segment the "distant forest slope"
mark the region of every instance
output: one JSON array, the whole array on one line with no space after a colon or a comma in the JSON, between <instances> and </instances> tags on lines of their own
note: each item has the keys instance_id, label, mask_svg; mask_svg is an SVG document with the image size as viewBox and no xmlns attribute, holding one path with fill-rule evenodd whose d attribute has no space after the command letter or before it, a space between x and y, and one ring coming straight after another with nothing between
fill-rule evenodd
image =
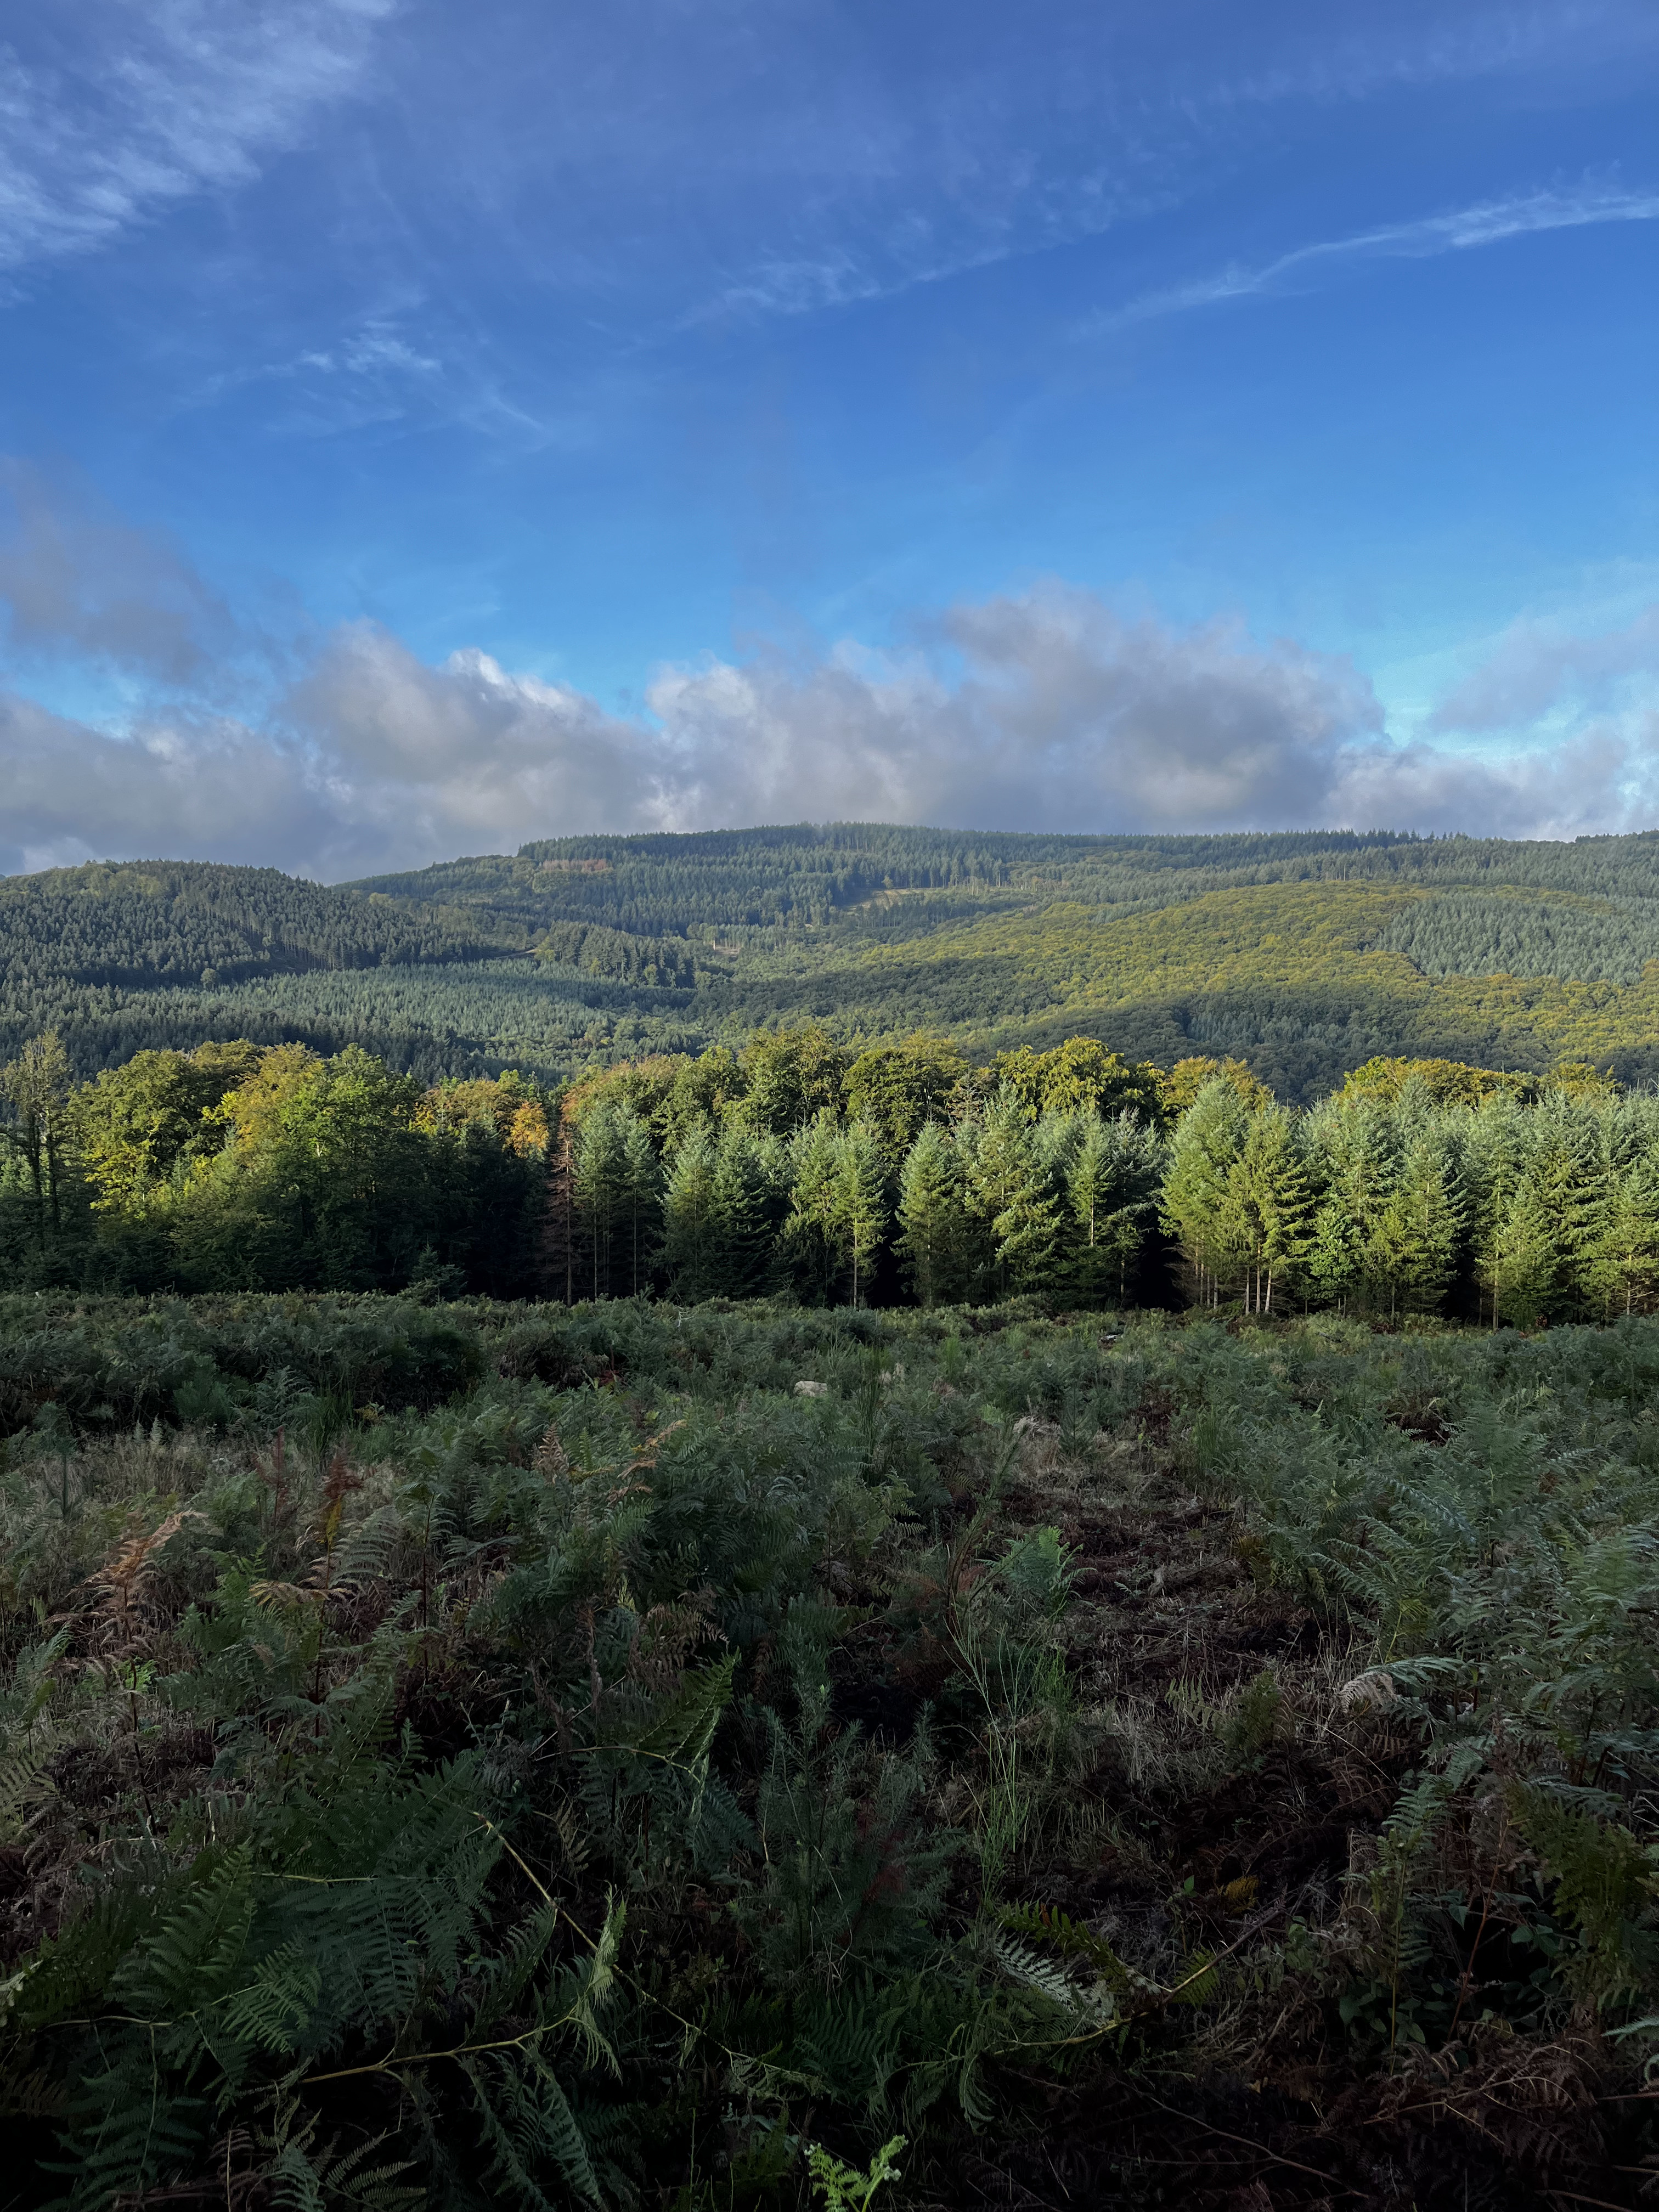
<instances>
[{"instance_id":1,"label":"distant forest slope","mask_svg":"<svg viewBox=\"0 0 1659 2212\"><path fill-rule=\"evenodd\" d=\"M818 1018L848 1041L944 1029L977 1054L1086 1033L1133 1057L1237 1054L1289 1100L1313 1097L1375 1054L1419 1054L1538 1070L1565 1056L1609 1064L1627 1081L1659 1076L1659 834L1550 843L1322 832L1180 837L1024 836L840 824L547 842L328 890L270 871L157 863L87 867L0 882L0 1052L56 1023L83 1073L147 1047L221 1036L302 1040L328 1052L357 1042L428 1080L516 1065L546 1079L619 1057L732 1041L769 1024Z\"/></svg>"}]
</instances>

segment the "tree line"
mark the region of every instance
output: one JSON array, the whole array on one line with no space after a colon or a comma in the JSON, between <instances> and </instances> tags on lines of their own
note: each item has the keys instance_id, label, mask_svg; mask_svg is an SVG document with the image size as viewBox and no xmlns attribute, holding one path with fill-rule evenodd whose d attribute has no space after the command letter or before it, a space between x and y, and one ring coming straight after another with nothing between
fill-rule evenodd
<instances>
[{"instance_id":1,"label":"tree line","mask_svg":"<svg viewBox=\"0 0 1659 2212\"><path fill-rule=\"evenodd\" d=\"M516 1073L423 1085L355 1045L327 1058L297 1042L205 1042L192 1051L148 1051L80 1085L56 1036L34 1038L0 1076L7 1114L0 1170L0 1245L17 1283L135 1290L426 1289L430 1296L790 1297L817 1305L975 1304L1026 1294L1077 1309L1187 1303L1274 1314L1328 1308L1396 1320L1416 1314L1522 1326L1649 1310L1659 1297L1659 1100L1579 1065L1540 1078L1436 1060L1373 1060L1310 1111L1284 1107L1242 1062L1193 1056L1164 1071L1078 1037L1043 1053L1024 1048L979 1065L938 1036L853 1051L811 1024L729 1047L627 1061L556 1091Z\"/></svg>"},{"instance_id":2,"label":"tree line","mask_svg":"<svg viewBox=\"0 0 1659 2212\"><path fill-rule=\"evenodd\" d=\"M1194 1056L1166 1073L1078 1038L1044 1054L1022 1049L973 1069L947 1044L924 1042L848 1054L810 1029L759 1040L746 1054L651 1060L598 1076L568 1093L552 1177L568 1297L666 1289L684 1299L784 1291L819 1302L985 1302L1025 1292L1078 1307L1181 1302L1279 1314L1327 1308L1395 1320L1418 1314L1520 1326L1649 1310L1659 1291L1659 1097L1626 1092L1590 1066L1570 1063L1543 1079L1437 1060L1373 1060L1309 1112L1283 1107L1243 1064Z\"/></svg>"},{"instance_id":3,"label":"tree line","mask_svg":"<svg viewBox=\"0 0 1659 2212\"><path fill-rule=\"evenodd\" d=\"M192 1051L148 1050L79 1085L58 1036L33 1038L0 1075L7 1113L0 1169L0 1248L15 1285L107 1290L391 1290L425 1285L433 1295L532 1296L540 1287L550 1133L548 1097L518 1075L423 1086L355 1045L327 1058L297 1042L205 1042Z\"/></svg>"}]
</instances>

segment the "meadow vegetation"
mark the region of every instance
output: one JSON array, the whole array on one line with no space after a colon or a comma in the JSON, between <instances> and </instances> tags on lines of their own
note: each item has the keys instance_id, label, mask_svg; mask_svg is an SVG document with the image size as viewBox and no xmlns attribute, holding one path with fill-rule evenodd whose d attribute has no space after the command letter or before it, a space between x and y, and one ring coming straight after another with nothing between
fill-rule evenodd
<instances>
[{"instance_id":1,"label":"meadow vegetation","mask_svg":"<svg viewBox=\"0 0 1659 2212\"><path fill-rule=\"evenodd\" d=\"M613 1300L568 1308L296 1295L146 1301L54 1294L0 1299L0 2062L9 2204L742 2208L904 2204L1504 2207L1635 2203L1656 2157L1645 2071L1659 2051L1656 1783L1659 1325L1381 1334L1352 1319L1046 1318L1030 1304L901 1311Z\"/></svg>"}]
</instances>

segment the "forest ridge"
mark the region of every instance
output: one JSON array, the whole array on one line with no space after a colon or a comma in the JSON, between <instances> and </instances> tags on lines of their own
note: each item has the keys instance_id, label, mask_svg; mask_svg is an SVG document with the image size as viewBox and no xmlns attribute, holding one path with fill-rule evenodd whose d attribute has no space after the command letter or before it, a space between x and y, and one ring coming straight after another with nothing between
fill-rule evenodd
<instances>
[{"instance_id":1,"label":"forest ridge","mask_svg":"<svg viewBox=\"0 0 1659 2212\"><path fill-rule=\"evenodd\" d=\"M356 1043L423 1084L519 1070L544 1083L644 1054L734 1047L764 1028L817 1021L846 1046L947 1030L975 1060L1080 1036L1167 1068L1193 1055L1240 1058L1286 1103L1309 1103L1376 1055L1432 1057L1541 1073L1560 1059L1596 1061L1629 1084L1659 1073L1659 843L1653 834L1553 843L1345 832L1066 837L836 824L641 836L565 838L329 890L273 871L169 861L92 865L0 881L0 1053L57 1028L82 1077L146 1050L244 1038L332 1054Z\"/></svg>"}]
</instances>

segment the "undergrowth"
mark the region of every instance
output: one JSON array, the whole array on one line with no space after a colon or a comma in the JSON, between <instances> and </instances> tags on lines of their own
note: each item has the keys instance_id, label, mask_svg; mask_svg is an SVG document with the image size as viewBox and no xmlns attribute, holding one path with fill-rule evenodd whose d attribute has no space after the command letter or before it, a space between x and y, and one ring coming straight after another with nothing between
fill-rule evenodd
<instances>
[{"instance_id":1,"label":"undergrowth","mask_svg":"<svg viewBox=\"0 0 1659 2212\"><path fill-rule=\"evenodd\" d=\"M1382 1337L1337 1320L1252 1328L1041 1317L1026 1307L902 1315L620 1304L562 1310L252 1297L185 1304L0 1300L0 2071L6 2205L447 2208L595 2205L718 2212L809 2203L1495 2206L1649 2202L1659 2003L1656 1772L1659 1327Z\"/></svg>"}]
</instances>

